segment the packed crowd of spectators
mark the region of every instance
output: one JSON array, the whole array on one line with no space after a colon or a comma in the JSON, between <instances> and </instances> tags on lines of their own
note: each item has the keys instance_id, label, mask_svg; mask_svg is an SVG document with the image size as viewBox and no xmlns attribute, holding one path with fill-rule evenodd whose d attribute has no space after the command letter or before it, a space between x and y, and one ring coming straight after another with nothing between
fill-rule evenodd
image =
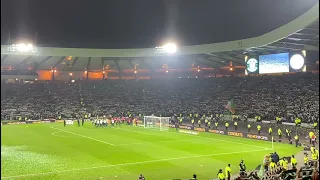
<instances>
[{"instance_id":1,"label":"packed crowd of spectators","mask_svg":"<svg viewBox=\"0 0 320 180\"><path fill-rule=\"evenodd\" d=\"M262 178L260 179L267 180L291 180L295 179L300 180L314 180L319 178L319 170L318 162L316 161L310 161L299 167L292 167L292 164L289 169L287 168L285 168L278 163L276 168L269 170L263 174Z\"/></svg>"},{"instance_id":2,"label":"packed crowd of spectators","mask_svg":"<svg viewBox=\"0 0 320 180\"><path fill-rule=\"evenodd\" d=\"M234 180L291 180L295 179L300 180L314 180L319 178L319 165L317 160L311 160L304 158L304 163L297 161L294 156L290 157L284 157L280 158L276 152L271 154L270 158L271 162L264 161L264 166L259 166L254 170L249 171L243 170L240 162L240 174ZM308 157L308 153L304 152L305 157Z\"/></svg>"},{"instance_id":3,"label":"packed crowd of spectators","mask_svg":"<svg viewBox=\"0 0 320 180\"><path fill-rule=\"evenodd\" d=\"M263 120L274 120L276 116L280 116L289 121L293 121L294 118L298 116L305 122L315 121L319 119L319 76L310 73L298 74L278 76L261 76L241 78L237 77L233 77L202 79L161 79L137 81L133 80L128 81L122 80L86 81L67 82L51 81L37 81L25 84L19 83L6 83L2 82L1 89L1 120L15 119L18 115L30 119L55 118L59 115L66 117L74 117L80 110L89 113L93 116L100 115L116 115L129 112L136 114L169 116L173 113L186 115L190 113L207 114L220 114L226 111L225 106L230 99L233 99L236 107L236 113L240 115L245 115L249 117L261 116Z\"/></svg>"}]
</instances>

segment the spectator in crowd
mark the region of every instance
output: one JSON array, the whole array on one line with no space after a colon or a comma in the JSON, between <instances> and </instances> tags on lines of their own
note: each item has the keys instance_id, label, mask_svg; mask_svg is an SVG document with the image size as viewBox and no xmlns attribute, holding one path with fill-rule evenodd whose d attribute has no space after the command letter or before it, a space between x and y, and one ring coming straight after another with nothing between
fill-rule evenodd
<instances>
[{"instance_id":1,"label":"spectator in crowd","mask_svg":"<svg viewBox=\"0 0 320 180\"><path fill-rule=\"evenodd\" d=\"M172 116L172 114L182 114L187 117L190 113L204 114L208 115L223 114L225 110L226 103L232 98L236 106L236 113L247 118L252 118L259 116L263 120L273 120L277 117L282 117L283 121L294 122L295 117L299 117L304 122L319 122L319 112L319 76L307 73L305 74L299 74L279 76L268 76L240 78L190 79L166 79L138 81L134 80L130 81L121 80L113 81L99 81L53 82L36 81L31 84L9 84L2 81L1 90L1 119L4 120L23 118L32 119L57 118L60 114L63 117L75 117L75 113L84 112L89 113L93 116L99 116L106 115L119 116L124 115L130 112L136 115L140 114L149 115L153 114L159 116Z\"/></svg>"}]
</instances>

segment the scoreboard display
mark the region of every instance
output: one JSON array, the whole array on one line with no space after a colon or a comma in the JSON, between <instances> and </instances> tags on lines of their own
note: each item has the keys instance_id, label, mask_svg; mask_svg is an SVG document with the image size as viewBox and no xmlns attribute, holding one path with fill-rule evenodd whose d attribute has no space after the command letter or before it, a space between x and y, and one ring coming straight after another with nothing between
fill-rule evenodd
<instances>
[{"instance_id":1,"label":"scoreboard display","mask_svg":"<svg viewBox=\"0 0 320 180\"><path fill-rule=\"evenodd\" d=\"M259 74L278 73L284 73L289 72L289 53L281 53L277 54L259 55Z\"/></svg>"},{"instance_id":2,"label":"scoreboard display","mask_svg":"<svg viewBox=\"0 0 320 180\"><path fill-rule=\"evenodd\" d=\"M300 53L290 53L289 52L285 53L271 54L255 56L247 57L245 61L246 65L245 73L246 75L253 74L265 74L278 73L299 72L305 72L306 70L304 55Z\"/></svg>"}]
</instances>

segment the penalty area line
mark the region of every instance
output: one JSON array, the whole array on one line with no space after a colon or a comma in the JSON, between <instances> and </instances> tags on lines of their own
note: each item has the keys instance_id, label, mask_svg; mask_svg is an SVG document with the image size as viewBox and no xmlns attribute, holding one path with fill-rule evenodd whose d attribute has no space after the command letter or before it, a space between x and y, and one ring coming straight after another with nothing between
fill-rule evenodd
<instances>
[{"instance_id":1,"label":"penalty area line","mask_svg":"<svg viewBox=\"0 0 320 180\"><path fill-rule=\"evenodd\" d=\"M57 134L63 132L61 131L55 131L57 132L53 132L52 135L57 137L64 138L71 138L69 137L75 138L79 138L75 136L67 136L59 135Z\"/></svg>"},{"instance_id":2,"label":"penalty area line","mask_svg":"<svg viewBox=\"0 0 320 180\"><path fill-rule=\"evenodd\" d=\"M117 146L114 144L110 143L96 139L90 137L75 133L65 130L59 129L60 128L51 127L52 129L56 129L56 130L64 132L75 135L81 137L95 141L106 144L113 146Z\"/></svg>"},{"instance_id":3,"label":"penalty area line","mask_svg":"<svg viewBox=\"0 0 320 180\"><path fill-rule=\"evenodd\" d=\"M249 146L263 149L266 149L266 147L250 144L238 142L225 140L216 138L210 137L201 136L200 134L197 136L186 134L180 133L178 134L183 135L191 137L206 139L216 140L217 141L231 143L236 144ZM157 135L149 133L137 131L127 129L117 128L115 129L119 130L126 131L135 133L149 135L153 135L157 136ZM172 133L176 134L178 132L165 131L168 133ZM150 130L154 130L152 129L147 129Z\"/></svg>"},{"instance_id":4,"label":"penalty area line","mask_svg":"<svg viewBox=\"0 0 320 180\"><path fill-rule=\"evenodd\" d=\"M28 174L12 176L1 177L1 179L18 178L33 176L42 176L46 175L62 173L78 171L85 170L99 169L103 168L114 167L126 166L142 164L146 164L158 162L172 161L175 160L189 159L196 158L209 157L225 155L240 154L245 153L260 152L269 150L271 149L262 149L264 150L259 149L261 150L242 151L237 152L221 153L212 154L202 155L189 156L173 158L160 159L156 160L142 161L126 163L118 164L113 164L102 166L91 167L74 169L57 171L52 172L36 173L32 174Z\"/></svg>"}]
</instances>

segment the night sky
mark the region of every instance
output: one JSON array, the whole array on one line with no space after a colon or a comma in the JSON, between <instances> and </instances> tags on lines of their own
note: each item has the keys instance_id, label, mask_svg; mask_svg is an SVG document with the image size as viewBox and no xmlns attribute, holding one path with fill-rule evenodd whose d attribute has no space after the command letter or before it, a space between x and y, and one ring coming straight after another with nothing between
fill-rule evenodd
<instances>
[{"instance_id":1,"label":"night sky","mask_svg":"<svg viewBox=\"0 0 320 180\"><path fill-rule=\"evenodd\" d=\"M173 41L180 45L192 45L227 41L257 36L270 31L298 17L312 7L319 0L168 0L164 1L160 0L1 0L1 44L7 44L10 30L11 38L10 44L20 42L34 42L34 37L37 32L37 45L51 47L72 47L95 48L139 48L154 47L169 41Z\"/></svg>"}]
</instances>

